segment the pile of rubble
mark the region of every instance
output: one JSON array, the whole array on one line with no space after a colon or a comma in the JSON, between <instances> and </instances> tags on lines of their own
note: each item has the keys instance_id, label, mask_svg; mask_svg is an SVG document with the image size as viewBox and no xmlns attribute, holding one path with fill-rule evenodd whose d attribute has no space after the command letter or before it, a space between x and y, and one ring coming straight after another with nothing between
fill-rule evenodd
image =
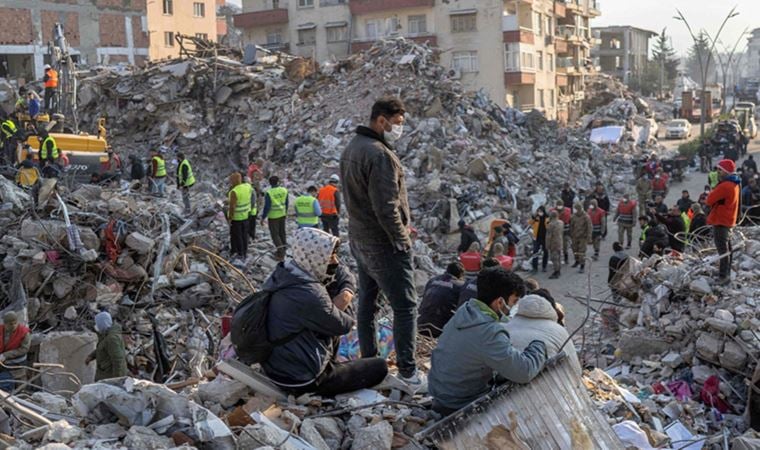
<instances>
[{"instance_id":1,"label":"pile of rubble","mask_svg":"<svg viewBox=\"0 0 760 450\"><path fill-rule=\"evenodd\" d=\"M712 281L716 275L717 257L713 251L686 254L680 257L654 257L643 262L630 260L618 286L622 292L636 301L624 301L619 305L603 304L596 319L586 329L593 337L585 353L588 362L598 368L587 376L587 385L601 407L615 422L632 419L648 432L652 446L662 445L670 427L684 428L696 440L700 435L710 444L723 443L724 431L731 437L738 436L752 424L757 427L760 411L755 385L759 377L755 371L760 353L760 318L757 313L757 291L760 286L760 228L739 228L734 249L734 278L730 287L717 286Z\"/></svg>"}]
</instances>

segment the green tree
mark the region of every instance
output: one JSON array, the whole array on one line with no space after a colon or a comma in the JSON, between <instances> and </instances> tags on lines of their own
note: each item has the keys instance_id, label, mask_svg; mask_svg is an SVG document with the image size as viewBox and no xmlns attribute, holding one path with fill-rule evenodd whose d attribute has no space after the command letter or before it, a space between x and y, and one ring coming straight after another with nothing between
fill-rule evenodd
<instances>
[{"instance_id":1,"label":"green tree","mask_svg":"<svg viewBox=\"0 0 760 450\"><path fill-rule=\"evenodd\" d=\"M660 86L660 65L650 60L638 76L631 77L629 84L630 89L645 96L654 96L658 94Z\"/></svg>"},{"instance_id":2,"label":"green tree","mask_svg":"<svg viewBox=\"0 0 760 450\"><path fill-rule=\"evenodd\" d=\"M662 71L658 85L660 93L671 86L673 81L677 76L680 62L676 52L672 47L669 41L669 38L666 33L666 28L664 28L657 38L653 46L653 62L658 70Z\"/></svg>"},{"instance_id":3,"label":"green tree","mask_svg":"<svg viewBox=\"0 0 760 450\"><path fill-rule=\"evenodd\" d=\"M701 31L698 35L696 41L689 51L687 66L691 78L697 82L701 83L703 66L707 64L708 57L711 47L709 38L705 31Z\"/></svg>"}]
</instances>

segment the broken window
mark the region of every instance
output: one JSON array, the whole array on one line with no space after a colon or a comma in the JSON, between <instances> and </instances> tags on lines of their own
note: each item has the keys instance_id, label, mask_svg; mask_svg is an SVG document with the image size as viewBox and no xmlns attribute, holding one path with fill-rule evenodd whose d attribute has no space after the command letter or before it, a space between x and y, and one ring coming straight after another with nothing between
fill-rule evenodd
<instances>
[{"instance_id":1,"label":"broken window","mask_svg":"<svg viewBox=\"0 0 760 450\"><path fill-rule=\"evenodd\" d=\"M173 0L163 0L163 14L168 15L172 15L173 13Z\"/></svg>"},{"instance_id":2,"label":"broken window","mask_svg":"<svg viewBox=\"0 0 760 450\"><path fill-rule=\"evenodd\" d=\"M298 45L314 45L316 42L316 28L298 30Z\"/></svg>"},{"instance_id":3,"label":"broken window","mask_svg":"<svg viewBox=\"0 0 760 450\"><path fill-rule=\"evenodd\" d=\"M462 72L477 72L479 68L477 51L460 51L458 52L454 52L452 56L452 68L459 70Z\"/></svg>"},{"instance_id":4,"label":"broken window","mask_svg":"<svg viewBox=\"0 0 760 450\"><path fill-rule=\"evenodd\" d=\"M466 32L471 32L477 30L476 25L476 13L467 14L455 15L451 16L451 33Z\"/></svg>"},{"instance_id":5,"label":"broken window","mask_svg":"<svg viewBox=\"0 0 760 450\"><path fill-rule=\"evenodd\" d=\"M347 41L348 31L347 26L339 26L337 27L330 27L326 28L327 40L328 43L341 42Z\"/></svg>"},{"instance_id":6,"label":"broken window","mask_svg":"<svg viewBox=\"0 0 760 450\"><path fill-rule=\"evenodd\" d=\"M426 15L410 15L408 18L408 35L413 36L427 33L426 22Z\"/></svg>"},{"instance_id":7,"label":"broken window","mask_svg":"<svg viewBox=\"0 0 760 450\"><path fill-rule=\"evenodd\" d=\"M173 47L174 45L174 32L165 32L164 35L164 42L166 47Z\"/></svg>"},{"instance_id":8,"label":"broken window","mask_svg":"<svg viewBox=\"0 0 760 450\"><path fill-rule=\"evenodd\" d=\"M201 2L195 2L193 5L193 9L194 17L205 17L205 4Z\"/></svg>"}]
</instances>

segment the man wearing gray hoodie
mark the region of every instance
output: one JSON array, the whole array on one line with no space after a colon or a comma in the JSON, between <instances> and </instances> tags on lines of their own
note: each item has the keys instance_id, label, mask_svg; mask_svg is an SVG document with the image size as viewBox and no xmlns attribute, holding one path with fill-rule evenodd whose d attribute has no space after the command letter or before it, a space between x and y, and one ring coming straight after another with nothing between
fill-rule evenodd
<instances>
[{"instance_id":1,"label":"man wearing gray hoodie","mask_svg":"<svg viewBox=\"0 0 760 450\"><path fill-rule=\"evenodd\" d=\"M546 362L546 347L543 341L533 340L522 353L512 346L509 335L501 319L525 292L524 282L520 277L499 267L483 269L477 276L477 299L472 299L460 307L444 328L437 347L432 353L431 368L429 375L429 392L433 397L433 409L443 415L448 415L472 402L489 391L494 382L506 380L518 383L528 383L540 372Z\"/></svg>"}]
</instances>

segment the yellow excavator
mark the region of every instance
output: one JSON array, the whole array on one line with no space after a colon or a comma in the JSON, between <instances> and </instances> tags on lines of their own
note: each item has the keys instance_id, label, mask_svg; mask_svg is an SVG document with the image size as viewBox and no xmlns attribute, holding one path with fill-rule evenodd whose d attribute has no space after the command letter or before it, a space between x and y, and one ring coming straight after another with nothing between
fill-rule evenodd
<instances>
[{"instance_id":1,"label":"yellow excavator","mask_svg":"<svg viewBox=\"0 0 760 450\"><path fill-rule=\"evenodd\" d=\"M35 160L38 159L40 144L36 131L44 127L55 140L60 152L66 157L62 158L68 161L68 166L64 170L84 175L103 172L105 164L108 161L105 118L98 119L97 128L97 135L91 135L80 131L77 114L77 88L76 67L70 53L61 23L56 23L53 31L54 41L49 43L49 53L51 57L51 67L59 72L58 97L58 108L55 114L39 114L34 120L27 114L21 113L17 115L22 128L28 133L26 141L19 144L17 151L17 162L26 158L28 150L32 148Z\"/></svg>"}]
</instances>

